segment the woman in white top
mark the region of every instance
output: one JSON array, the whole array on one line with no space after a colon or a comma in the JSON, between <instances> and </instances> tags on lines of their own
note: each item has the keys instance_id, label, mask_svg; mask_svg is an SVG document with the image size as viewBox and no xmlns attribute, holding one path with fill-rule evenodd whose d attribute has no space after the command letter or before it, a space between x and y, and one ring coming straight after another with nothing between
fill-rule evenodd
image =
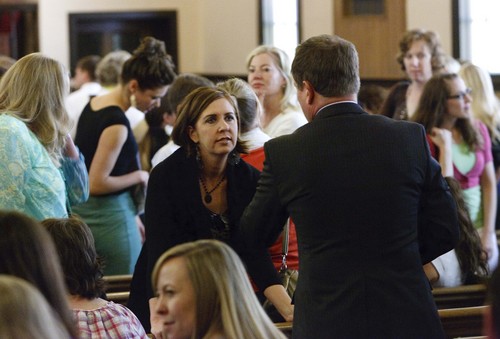
<instances>
[{"instance_id":1,"label":"woman in white top","mask_svg":"<svg viewBox=\"0 0 500 339\"><path fill-rule=\"evenodd\" d=\"M289 59L285 52L273 46L259 46L251 52L247 58L248 81L259 98L264 110L260 120L261 126L264 132L272 138L294 132L297 128L308 122L297 104L296 94L290 73L290 64Z\"/></svg>"}]
</instances>

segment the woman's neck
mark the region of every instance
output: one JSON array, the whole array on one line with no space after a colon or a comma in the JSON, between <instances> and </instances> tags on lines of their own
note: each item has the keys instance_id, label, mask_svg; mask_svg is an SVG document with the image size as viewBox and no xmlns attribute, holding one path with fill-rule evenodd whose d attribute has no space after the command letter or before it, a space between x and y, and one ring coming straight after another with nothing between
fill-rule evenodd
<instances>
[{"instance_id":1,"label":"woman's neck","mask_svg":"<svg viewBox=\"0 0 500 339\"><path fill-rule=\"evenodd\" d=\"M216 179L220 178L224 173L226 168L228 155L224 155L226 156L215 157L203 156L201 157L203 164L202 168L201 173L205 179L209 180Z\"/></svg>"},{"instance_id":2,"label":"woman's neck","mask_svg":"<svg viewBox=\"0 0 500 339\"><path fill-rule=\"evenodd\" d=\"M406 105L409 118L410 117L411 117L416 110L423 90L424 84L423 84L419 82L412 82L409 86L406 95Z\"/></svg>"},{"instance_id":3,"label":"woman's neck","mask_svg":"<svg viewBox=\"0 0 500 339\"><path fill-rule=\"evenodd\" d=\"M113 106L117 106L121 108L124 112L130 107L130 103L129 98L126 97L126 94L121 85L120 84L107 93L101 96L96 97L92 99L91 106L93 110L99 110L106 107Z\"/></svg>"},{"instance_id":4,"label":"woman's neck","mask_svg":"<svg viewBox=\"0 0 500 339\"><path fill-rule=\"evenodd\" d=\"M104 306L107 302L104 300L100 298L88 299L80 296L74 295L68 295L67 299L71 309L86 310L93 310Z\"/></svg>"},{"instance_id":5,"label":"woman's neck","mask_svg":"<svg viewBox=\"0 0 500 339\"><path fill-rule=\"evenodd\" d=\"M426 83L427 82L416 81L412 81L410 84L408 89L411 91L416 91L420 93L422 92L424 87Z\"/></svg>"},{"instance_id":6,"label":"woman's neck","mask_svg":"<svg viewBox=\"0 0 500 339\"><path fill-rule=\"evenodd\" d=\"M452 138L455 144L461 144L464 140L462 133L455 127L453 127L452 131L451 129L452 134Z\"/></svg>"},{"instance_id":7,"label":"woman's neck","mask_svg":"<svg viewBox=\"0 0 500 339\"><path fill-rule=\"evenodd\" d=\"M446 129L453 132L453 130L456 130L456 123L457 119L449 116L445 114L443 117L443 119L441 125L438 127Z\"/></svg>"},{"instance_id":8,"label":"woman's neck","mask_svg":"<svg viewBox=\"0 0 500 339\"><path fill-rule=\"evenodd\" d=\"M263 108L264 111L261 117L261 126L266 127L275 117L281 113L281 102L282 96L280 93L275 95L269 96L264 97Z\"/></svg>"}]
</instances>

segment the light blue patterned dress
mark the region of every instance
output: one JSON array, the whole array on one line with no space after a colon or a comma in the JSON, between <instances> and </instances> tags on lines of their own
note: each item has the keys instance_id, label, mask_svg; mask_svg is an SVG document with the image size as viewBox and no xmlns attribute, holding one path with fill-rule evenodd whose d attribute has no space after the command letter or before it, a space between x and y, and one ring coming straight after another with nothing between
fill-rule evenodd
<instances>
[{"instance_id":1,"label":"light blue patterned dress","mask_svg":"<svg viewBox=\"0 0 500 339\"><path fill-rule=\"evenodd\" d=\"M0 208L19 211L39 220L51 217L60 218L67 216L65 183L59 169L55 166L46 150L37 138L27 127L25 123L14 117L6 114L0 114Z\"/></svg>"}]
</instances>

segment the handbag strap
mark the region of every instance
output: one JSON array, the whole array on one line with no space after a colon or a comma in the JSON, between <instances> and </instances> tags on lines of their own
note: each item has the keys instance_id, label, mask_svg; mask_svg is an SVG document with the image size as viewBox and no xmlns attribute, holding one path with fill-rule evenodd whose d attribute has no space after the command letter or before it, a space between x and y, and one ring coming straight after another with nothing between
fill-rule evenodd
<instances>
[{"instance_id":1,"label":"handbag strap","mask_svg":"<svg viewBox=\"0 0 500 339\"><path fill-rule=\"evenodd\" d=\"M282 234L283 235L282 240L282 263L280 268L280 272L287 269L287 263L286 258L288 253L289 239L289 227L290 219L288 218L284 227Z\"/></svg>"}]
</instances>

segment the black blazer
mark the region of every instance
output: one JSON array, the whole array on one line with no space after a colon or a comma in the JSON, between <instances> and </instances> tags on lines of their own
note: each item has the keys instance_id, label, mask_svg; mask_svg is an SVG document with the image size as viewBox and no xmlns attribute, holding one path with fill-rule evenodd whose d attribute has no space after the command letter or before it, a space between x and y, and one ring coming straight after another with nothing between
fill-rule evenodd
<instances>
[{"instance_id":1,"label":"black blazer","mask_svg":"<svg viewBox=\"0 0 500 339\"><path fill-rule=\"evenodd\" d=\"M423 128L418 124L369 115L355 103L340 103L323 108L312 122L300 128L293 134L274 139L265 144L266 159L256 195L241 219L240 230L248 246L265 248L275 240L280 231L278 227L289 214L296 224L300 263L300 273L295 296L295 309L293 329L294 338L437 338L444 336L428 282L422 268L423 264L452 249L458 240L458 226L455 203L441 174L439 165L430 156Z\"/></svg>"},{"instance_id":2,"label":"black blazer","mask_svg":"<svg viewBox=\"0 0 500 339\"><path fill-rule=\"evenodd\" d=\"M151 274L157 259L167 250L176 245L195 240L213 238L210 229L211 219L202 202L200 192L198 179L199 173L195 158L186 156L184 148L181 148L154 168L149 179L146 200L145 215L146 240L135 267L128 306L136 314L147 331L150 327L148 301L153 295L151 284ZM234 234L239 224L239 220L244 210L254 195L260 172L243 161L239 161L236 165L228 165L226 173L227 187L227 195L230 224L234 226ZM271 263L256 269L259 281L265 280L272 284L278 280L276 272ZM258 266L260 262L266 262L267 253L260 258L248 254L244 257L251 258L247 265L252 266ZM239 253L235 239L228 242Z\"/></svg>"}]
</instances>

